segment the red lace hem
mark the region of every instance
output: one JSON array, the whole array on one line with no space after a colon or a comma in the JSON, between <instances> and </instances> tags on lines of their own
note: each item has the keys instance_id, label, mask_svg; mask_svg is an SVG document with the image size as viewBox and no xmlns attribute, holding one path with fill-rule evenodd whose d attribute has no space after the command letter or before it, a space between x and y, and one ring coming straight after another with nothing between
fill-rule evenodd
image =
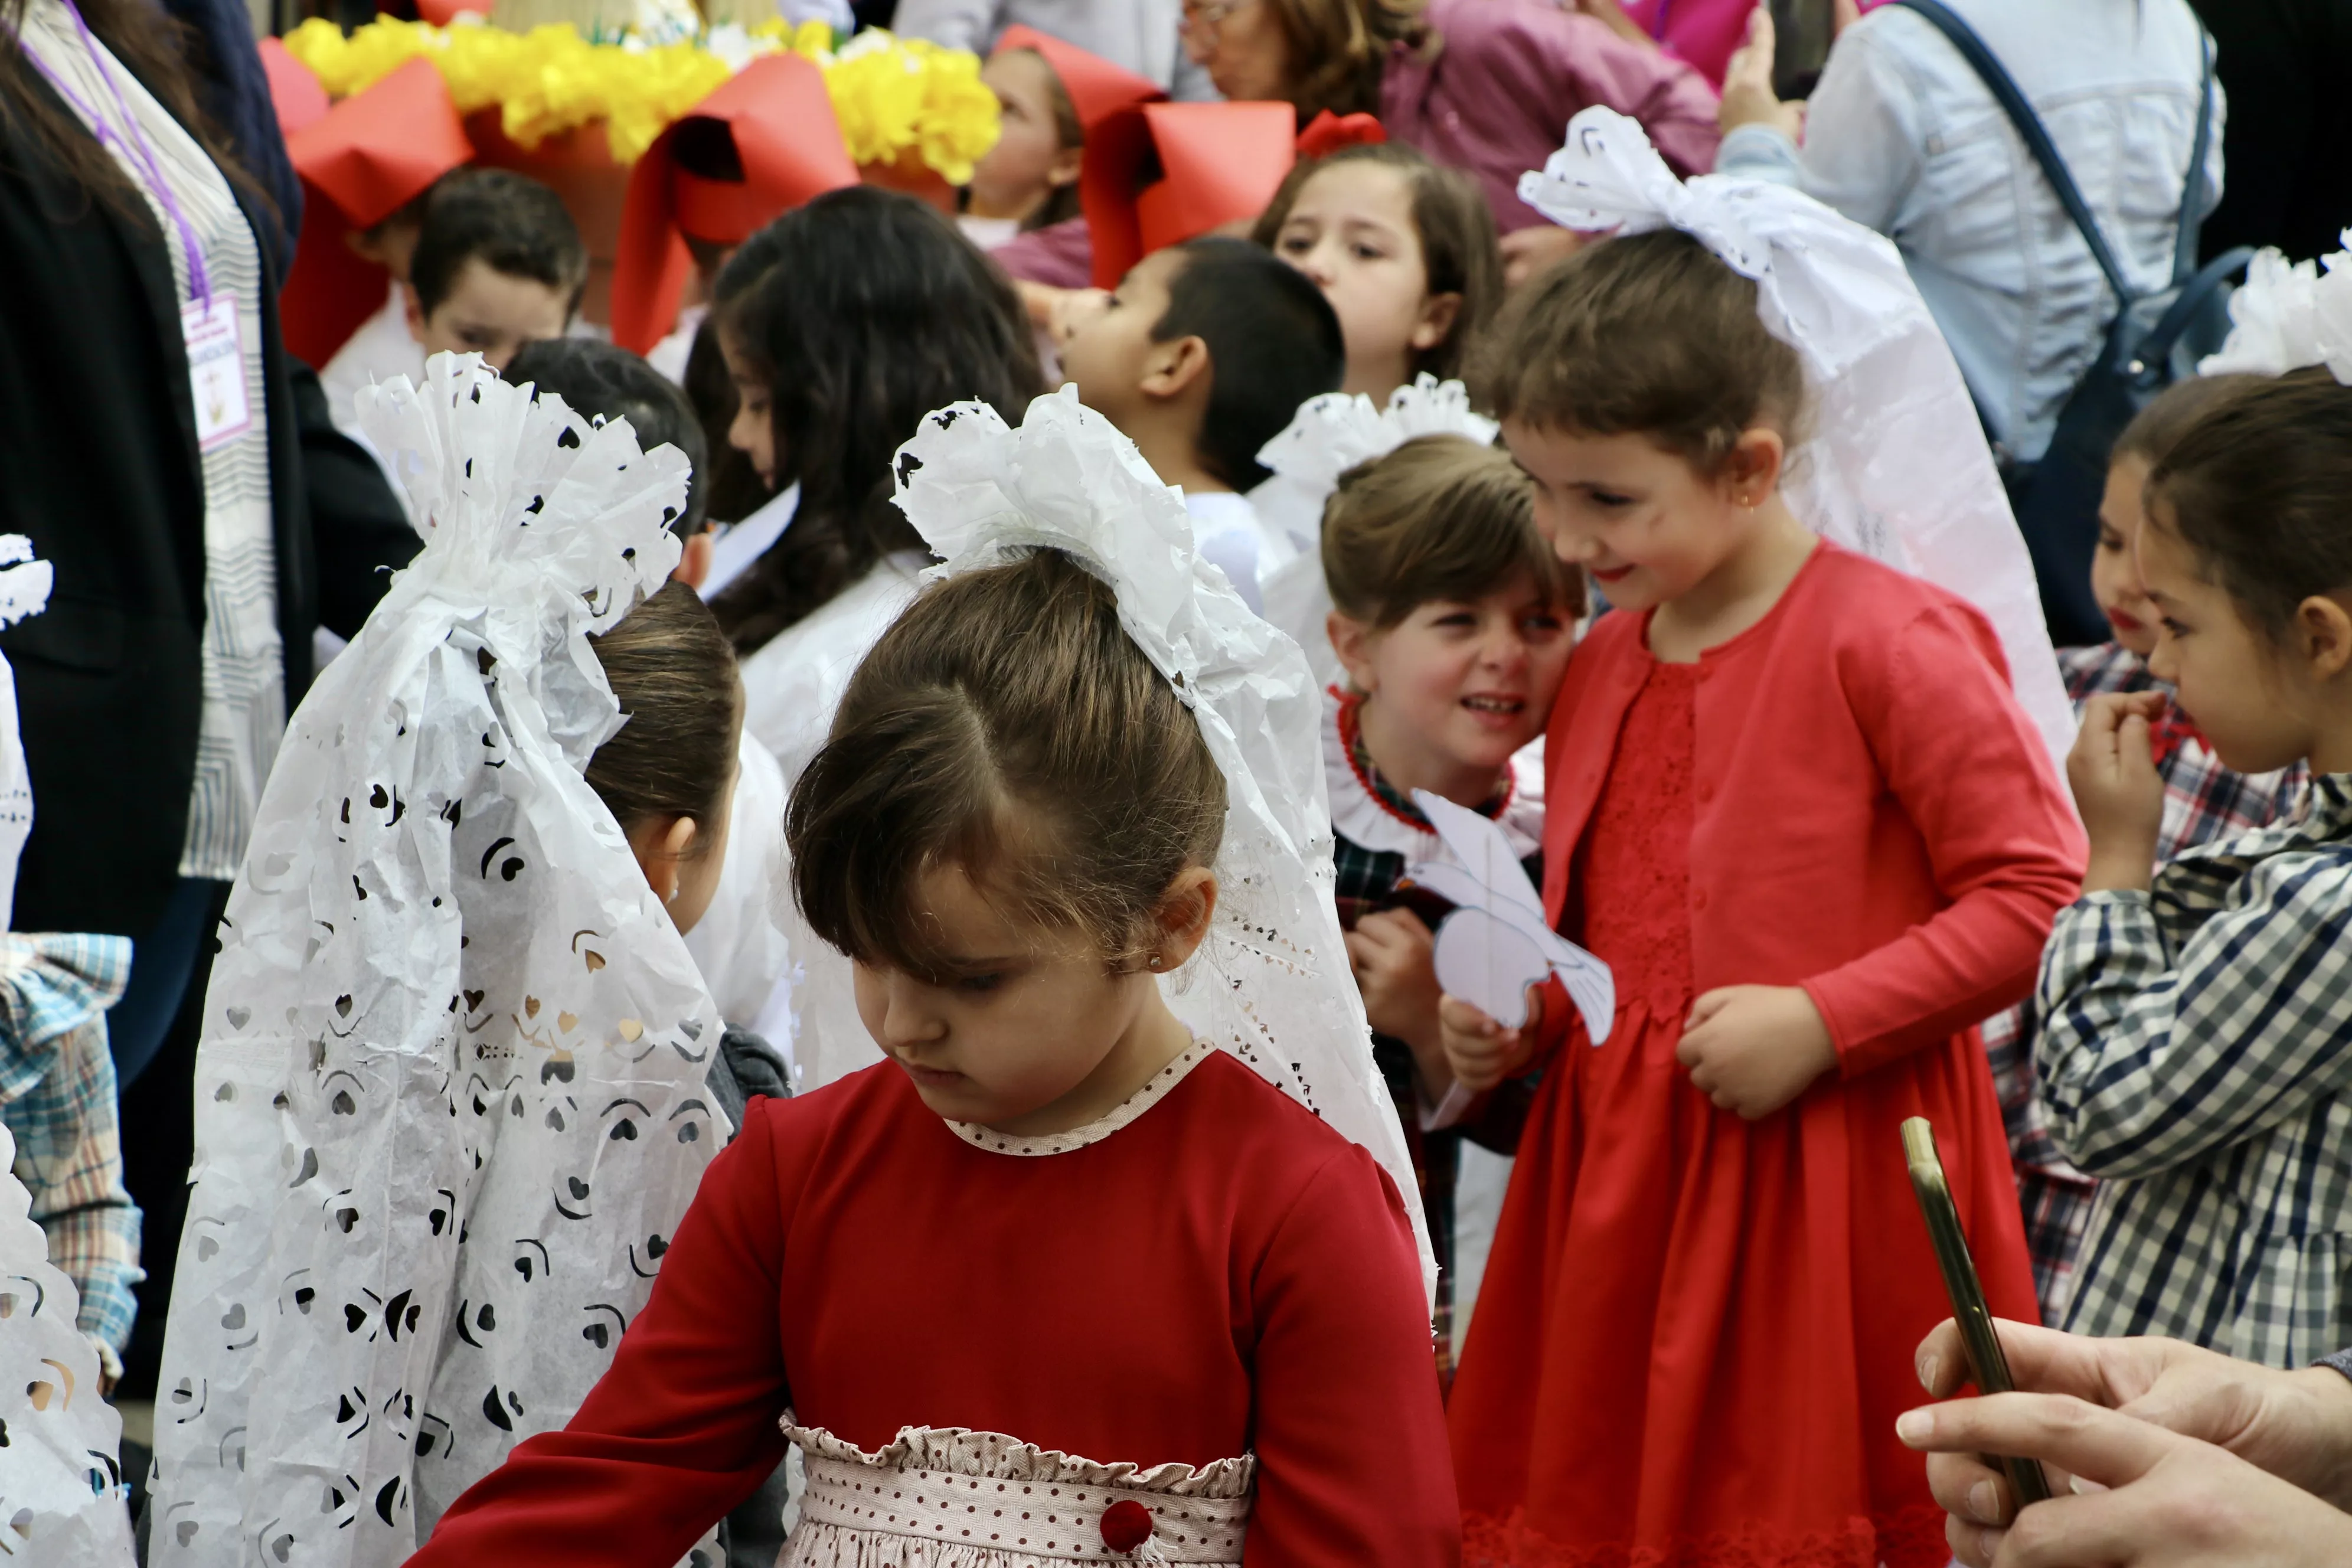
<instances>
[{"instance_id":1,"label":"red lace hem","mask_svg":"<svg viewBox=\"0 0 2352 1568\"><path fill-rule=\"evenodd\" d=\"M1571 1546L1543 1535L1526 1525L1518 1510L1507 1519L1471 1515L1465 1518L1463 1568L1944 1568L1950 1561L1943 1510L1929 1505L1867 1518L1853 1517L1841 1528L1801 1534L1766 1524L1656 1544L1612 1543Z\"/></svg>"}]
</instances>

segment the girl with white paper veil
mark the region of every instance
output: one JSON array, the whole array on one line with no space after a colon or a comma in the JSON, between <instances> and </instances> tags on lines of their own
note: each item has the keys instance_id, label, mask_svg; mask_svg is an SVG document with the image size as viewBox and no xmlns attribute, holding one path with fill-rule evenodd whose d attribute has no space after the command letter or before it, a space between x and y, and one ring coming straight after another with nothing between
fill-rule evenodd
<instances>
[{"instance_id":1,"label":"girl with white paper veil","mask_svg":"<svg viewBox=\"0 0 2352 1568\"><path fill-rule=\"evenodd\" d=\"M254 847L222 923L197 1067L195 1165L161 1376L151 1563L388 1568L405 1560L447 1505L524 1437L568 1420L641 1309L705 1165L730 1131L706 1088L720 1023L680 936L708 902L722 864L740 705L731 650L691 590L667 581L680 550L666 521L686 504L686 459L671 446L641 454L628 423L594 424L467 359L438 356L420 391L403 379L361 393L362 420L407 482L426 544L299 708L265 794Z\"/></svg>"},{"instance_id":2,"label":"girl with white paper veil","mask_svg":"<svg viewBox=\"0 0 2352 1568\"><path fill-rule=\"evenodd\" d=\"M1305 664L1196 556L1183 508L1121 435L1067 392L1035 401L1017 432L979 404L933 414L899 456L900 505L945 563L858 668L822 751L795 785L789 823L797 899L812 927L856 959L859 1010L891 1059L794 1100L758 1101L739 1141L714 1163L614 1366L567 1431L532 1440L446 1517L418 1567L532 1560L662 1568L798 1444L810 1486L784 1563L992 1568L1070 1560L1239 1564L1434 1564L1454 1559L1457 1531L1412 1217L1390 1173L1404 1167L1396 1120L1376 1079L1334 917Z\"/></svg>"},{"instance_id":3,"label":"girl with white paper veil","mask_svg":"<svg viewBox=\"0 0 2352 1568\"><path fill-rule=\"evenodd\" d=\"M1577 228L1627 230L1560 262L1507 305L1483 379L1507 447L1536 484L1536 521L1612 602L1571 658L1547 739L1544 916L1611 965L1618 1006L1599 1044L1554 984L1516 1034L1451 996L1440 1005L1456 1084L1478 1092L1534 1064L1544 1067L1448 1408L1471 1563L1879 1564L1927 1568L1948 1561L1941 1515L1893 1424L1918 1398L1911 1350L1950 1310L1905 1178L1897 1129L1911 1115L1935 1124L1993 1310L2031 1321L2036 1308L1999 1111L1974 1023L2026 991L2053 919L2079 889L2084 841L1986 614L1933 578L1956 566L1988 610L2034 611L2025 557L1952 363L1890 246L1790 191L1712 178L1675 183L1629 121L1589 110L1528 195Z\"/></svg>"}]
</instances>

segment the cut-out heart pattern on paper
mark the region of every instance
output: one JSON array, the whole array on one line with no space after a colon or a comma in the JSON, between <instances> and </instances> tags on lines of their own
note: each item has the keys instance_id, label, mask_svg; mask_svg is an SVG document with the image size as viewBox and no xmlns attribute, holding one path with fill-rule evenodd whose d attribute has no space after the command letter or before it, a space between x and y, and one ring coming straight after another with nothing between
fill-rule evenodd
<instances>
[{"instance_id":1,"label":"cut-out heart pattern on paper","mask_svg":"<svg viewBox=\"0 0 2352 1568\"><path fill-rule=\"evenodd\" d=\"M30 1195L13 1172L17 1148L7 1128L0 1125L0 1562L68 1564L76 1568L132 1568L132 1545L119 1464L121 1421L115 1411L97 1396L100 1373L96 1351L77 1327L78 1296L70 1279L47 1260L47 1238L30 1216Z\"/></svg>"},{"instance_id":2,"label":"cut-out heart pattern on paper","mask_svg":"<svg viewBox=\"0 0 2352 1568\"><path fill-rule=\"evenodd\" d=\"M563 1425L610 1360L618 1329L598 1342L582 1325L634 1317L652 1286L643 1242L674 1231L725 1128L702 1104L707 1067L628 1040L621 1020L663 1042L717 1039L720 1024L692 962L581 770L622 720L588 639L666 579L677 550L660 516L683 490L683 460L636 452L625 425L585 431L558 457L551 407L445 359L425 390L376 388L399 425L382 444L427 497L433 534L347 652L325 668L291 720L254 824L249 875L233 890L213 984L247 1018L212 1008L199 1052L196 1169L166 1335L164 1385L192 1392L159 1410L152 1568L396 1568L454 1499L525 1436ZM608 1138L602 1106L641 1105L638 1138ZM642 1134L692 1124L690 1142Z\"/></svg>"}]
</instances>

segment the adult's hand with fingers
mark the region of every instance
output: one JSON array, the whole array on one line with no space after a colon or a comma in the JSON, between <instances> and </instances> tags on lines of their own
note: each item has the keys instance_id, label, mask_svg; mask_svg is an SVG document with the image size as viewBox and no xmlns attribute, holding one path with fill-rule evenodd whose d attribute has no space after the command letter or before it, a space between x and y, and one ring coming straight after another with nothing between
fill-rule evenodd
<instances>
[{"instance_id":1,"label":"adult's hand with fingers","mask_svg":"<svg viewBox=\"0 0 2352 1568\"><path fill-rule=\"evenodd\" d=\"M2226 1449L2244 1460L2340 1507L2352 1506L2352 1381L2326 1367L2286 1372L2240 1361L2174 1340L2151 1337L2097 1339L2001 1320L1996 1325L2013 1381L2021 1391L2071 1395ZM1970 1453L1933 1455L1927 1464L1931 1489L1948 1510L1980 1523L2005 1523L2013 1507L2006 1478ZM1957 1326L1948 1320L1921 1342L1916 1370L1925 1391L1939 1398L1955 1394L1970 1375Z\"/></svg>"},{"instance_id":2,"label":"adult's hand with fingers","mask_svg":"<svg viewBox=\"0 0 2352 1568\"><path fill-rule=\"evenodd\" d=\"M2167 700L2158 692L2103 693L2090 699L2082 714L2077 739L2067 759L2067 775L2091 845L2084 891L2149 888L2162 822L2164 784L2154 761L2149 727Z\"/></svg>"},{"instance_id":3,"label":"adult's hand with fingers","mask_svg":"<svg viewBox=\"0 0 2352 1568\"><path fill-rule=\"evenodd\" d=\"M1541 224L1504 235L1499 241L1507 289L1515 289L1558 261L1573 254L1596 237L1549 224Z\"/></svg>"},{"instance_id":4,"label":"adult's hand with fingers","mask_svg":"<svg viewBox=\"0 0 2352 1568\"><path fill-rule=\"evenodd\" d=\"M1948 1540L1958 1560L1970 1568L2335 1568L2352 1562L2352 1516L2219 1447L2068 1394L2015 1393L1951 1402L1906 1413L1897 1422L1897 1435L1908 1447L1936 1454L2000 1453L2039 1460L2076 1479L2072 1489L2021 1510L2006 1526L1983 1521L1969 1493L1955 1503L1937 1493L1948 1510Z\"/></svg>"},{"instance_id":5,"label":"adult's hand with fingers","mask_svg":"<svg viewBox=\"0 0 2352 1568\"><path fill-rule=\"evenodd\" d=\"M1718 1107L1753 1121L1784 1108L1838 1062L1833 1042L1816 1005L1801 987L1750 985L1724 986L1696 998L1676 1051L1678 1061L1690 1069L1693 1085Z\"/></svg>"},{"instance_id":6,"label":"adult's hand with fingers","mask_svg":"<svg viewBox=\"0 0 2352 1568\"><path fill-rule=\"evenodd\" d=\"M1772 80L1777 38L1769 10L1760 5L1751 13L1745 41L1727 62L1718 109L1718 128L1725 135L1746 124L1761 123L1779 129L1794 142L1802 136L1804 105L1801 102L1785 102L1779 98Z\"/></svg>"},{"instance_id":7,"label":"adult's hand with fingers","mask_svg":"<svg viewBox=\"0 0 2352 1568\"><path fill-rule=\"evenodd\" d=\"M1506 1029L1475 1005L1448 994L1440 998L1439 1008L1444 1055L1454 1081L1471 1093L1485 1093L1525 1068L1534 1056L1533 1032L1540 1019L1540 998L1533 996L1528 1022L1521 1030Z\"/></svg>"}]
</instances>

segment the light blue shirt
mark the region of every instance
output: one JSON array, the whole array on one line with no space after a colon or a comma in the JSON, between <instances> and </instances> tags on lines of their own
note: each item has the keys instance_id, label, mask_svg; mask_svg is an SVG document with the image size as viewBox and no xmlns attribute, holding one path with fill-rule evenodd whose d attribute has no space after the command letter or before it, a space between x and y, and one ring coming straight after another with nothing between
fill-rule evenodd
<instances>
[{"instance_id":1,"label":"light blue shirt","mask_svg":"<svg viewBox=\"0 0 2352 1568\"><path fill-rule=\"evenodd\" d=\"M1716 172L1790 184L1894 240L1954 353L1996 440L2021 460L2037 459L2048 446L2061 406L2101 345L2116 304L2091 254L1998 103L1953 47L1926 19L1893 5L1872 10L1839 37L1811 100L1802 152L1775 128L1744 125L1723 140ZM2192 150L2201 74L2200 27L2185 0L1947 0L2008 68L2048 130L2137 292L2163 289L2171 278L2177 213ZM2209 212L2221 195L2222 107L2219 84L2207 167Z\"/></svg>"}]
</instances>

